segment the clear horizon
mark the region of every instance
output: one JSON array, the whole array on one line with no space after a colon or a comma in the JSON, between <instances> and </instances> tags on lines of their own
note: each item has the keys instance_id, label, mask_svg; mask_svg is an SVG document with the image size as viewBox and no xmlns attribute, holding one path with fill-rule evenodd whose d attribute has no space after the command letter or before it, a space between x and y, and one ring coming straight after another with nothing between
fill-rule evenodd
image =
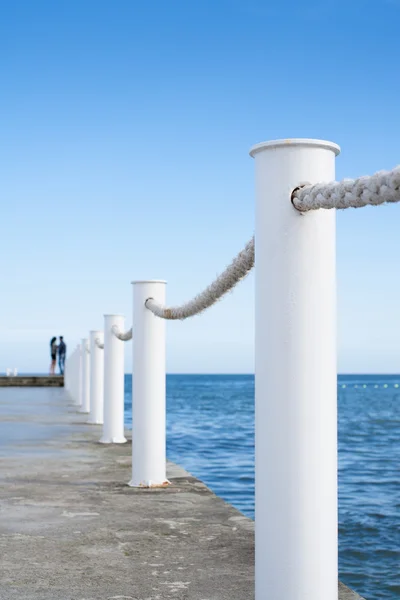
<instances>
[{"instance_id":1,"label":"clear horizon","mask_svg":"<svg viewBox=\"0 0 400 600\"><path fill-rule=\"evenodd\" d=\"M205 376L209 377L214 376L255 376L254 372L252 373L234 373L224 372L218 373L214 372L208 373L203 372L199 373L194 372L190 373L166 372L166 376L170 375L179 376ZM344 377L348 376L355 377L373 376L380 377L400 377L400 371L391 373L387 372L373 373L356 373L338 372L337 375L339 377ZM22 372L18 372L18 376L48 376L48 373L39 371L29 372L30 371ZM132 372L125 372L124 375L132 375ZM5 375L5 372L0 372L1 377ZM59 373L54 374L59 376Z\"/></svg>"}]
</instances>

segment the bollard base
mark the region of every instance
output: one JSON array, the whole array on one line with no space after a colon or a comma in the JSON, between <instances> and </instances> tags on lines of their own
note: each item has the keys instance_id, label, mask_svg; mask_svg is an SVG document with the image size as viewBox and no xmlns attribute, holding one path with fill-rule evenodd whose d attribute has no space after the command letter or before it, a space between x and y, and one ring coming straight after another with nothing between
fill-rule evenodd
<instances>
[{"instance_id":1,"label":"bollard base","mask_svg":"<svg viewBox=\"0 0 400 600\"><path fill-rule=\"evenodd\" d=\"M172 484L169 480L165 480L165 481L161 483L157 483L150 480L143 482L137 483L133 480L132 480L127 484L129 487L142 488L156 488L166 487Z\"/></svg>"},{"instance_id":2,"label":"bollard base","mask_svg":"<svg viewBox=\"0 0 400 600\"><path fill-rule=\"evenodd\" d=\"M122 437L107 438L103 437L99 440L99 443L106 444L110 444L114 443L115 444L120 444L128 442L126 438L122 436Z\"/></svg>"}]
</instances>

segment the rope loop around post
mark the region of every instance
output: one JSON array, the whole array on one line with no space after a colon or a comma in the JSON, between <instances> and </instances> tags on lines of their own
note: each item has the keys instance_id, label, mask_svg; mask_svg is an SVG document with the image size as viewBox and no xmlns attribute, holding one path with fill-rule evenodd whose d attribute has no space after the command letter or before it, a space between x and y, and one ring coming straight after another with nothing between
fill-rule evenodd
<instances>
[{"instance_id":1,"label":"rope loop around post","mask_svg":"<svg viewBox=\"0 0 400 600\"><path fill-rule=\"evenodd\" d=\"M371 176L365 176L354 179L345 179L340 182L320 183L304 186L300 185L293 190L291 198L294 207L301 212L305 212L321 208L328 209L343 209L351 207L356 208L379 204L400 202L400 165L390 171L380 171Z\"/></svg>"},{"instance_id":2,"label":"rope loop around post","mask_svg":"<svg viewBox=\"0 0 400 600\"><path fill-rule=\"evenodd\" d=\"M117 326L113 325L111 329L112 332L114 336L118 339L122 341L128 341L132 339L132 328L129 330L125 332L121 332Z\"/></svg>"},{"instance_id":3,"label":"rope loop around post","mask_svg":"<svg viewBox=\"0 0 400 600\"><path fill-rule=\"evenodd\" d=\"M145 306L156 316L164 319L173 320L183 320L198 314L202 312L217 302L223 296L232 289L250 272L254 265L254 236L246 245L244 249L240 252L222 274L217 277L206 289L185 304L175 307L166 307L159 304L151 298L146 299Z\"/></svg>"},{"instance_id":4,"label":"rope loop around post","mask_svg":"<svg viewBox=\"0 0 400 600\"><path fill-rule=\"evenodd\" d=\"M104 343L101 342L100 338L96 337L98 338L95 338L95 342L96 346L100 349L104 349Z\"/></svg>"}]
</instances>

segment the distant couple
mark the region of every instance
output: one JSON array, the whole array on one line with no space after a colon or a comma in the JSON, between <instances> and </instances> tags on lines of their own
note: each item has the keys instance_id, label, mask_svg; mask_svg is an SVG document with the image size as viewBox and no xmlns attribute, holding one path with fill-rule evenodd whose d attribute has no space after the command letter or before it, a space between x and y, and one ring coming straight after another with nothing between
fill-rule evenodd
<instances>
[{"instance_id":1,"label":"distant couple","mask_svg":"<svg viewBox=\"0 0 400 600\"><path fill-rule=\"evenodd\" d=\"M57 359L57 352L58 356L60 373L62 375L64 374L64 370L66 354L66 345L63 340L63 336L59 336L59 343L57 346L57 338L53 337L50 342L51 365L50 366L50 374L53 375L55 374L56 363Z\"/></svg>"}]
</instances>

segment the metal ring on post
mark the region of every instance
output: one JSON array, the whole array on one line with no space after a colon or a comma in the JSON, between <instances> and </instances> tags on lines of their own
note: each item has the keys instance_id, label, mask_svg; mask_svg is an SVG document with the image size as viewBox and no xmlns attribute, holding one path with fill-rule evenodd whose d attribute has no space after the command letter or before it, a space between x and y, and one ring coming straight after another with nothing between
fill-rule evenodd
<instances>
[{"instance_id":1,"label":"metal ring on post","mask_svg":"<svg viewBox=\"0 0 400 600\"><path fill-rule=\"evenodd\" d=\"M291 195L291 202L294 208L299 212L301 212L301 211L295 204L295 197L297 192L301 190L301 189L310 185L309 181L304 183L300 184L293 189Z\"/></svg>"}]
</instances>

